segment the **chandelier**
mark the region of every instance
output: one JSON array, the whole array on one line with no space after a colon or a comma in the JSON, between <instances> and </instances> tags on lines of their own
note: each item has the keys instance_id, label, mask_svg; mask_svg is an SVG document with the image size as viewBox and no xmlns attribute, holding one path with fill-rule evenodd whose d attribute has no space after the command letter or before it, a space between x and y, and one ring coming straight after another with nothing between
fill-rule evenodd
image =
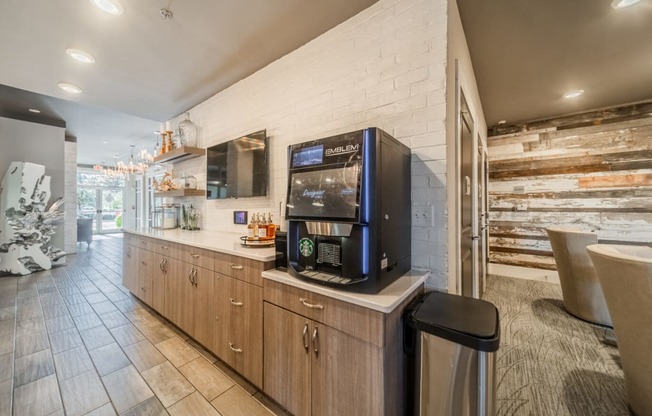
<instances>
[{"instance_id":1,"label":"chandelier","mask_svg":"<svg viewBox=\"0 0 652 416\"><path fill-rule=\"evenodd\" d=\"M138 160L135 160L134 155L134 145L130 145L131 149L131 154L128 163L125 163L121 161L116 161L113 167L108 167L100 165L95 165L93 169L104 175L111 177L117 177L124 178L130 175L141 175L145 174L153 163L154 159L154 156L150 154L144 148L140 151Z\"/></svg>"}]
</instances>

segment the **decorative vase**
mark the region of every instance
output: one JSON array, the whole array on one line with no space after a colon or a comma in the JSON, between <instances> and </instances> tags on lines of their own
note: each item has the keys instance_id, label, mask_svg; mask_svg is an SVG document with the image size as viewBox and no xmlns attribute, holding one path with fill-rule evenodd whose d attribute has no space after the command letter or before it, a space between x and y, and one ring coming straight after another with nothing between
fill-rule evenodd
<instances>
[{"instance_id":1,"label":"decorative vase","mask_svg":"<svg viewBox=\"0 0 652 416\"><path fill-rule=\"evenodd\" d=\"M197 146L198 132L198 127L195 123L190 120L189 112L187 111L185 120L181 121L178 126L179 133L181 144L184 146L195 147Z\"/></svg>"}]
</instances>

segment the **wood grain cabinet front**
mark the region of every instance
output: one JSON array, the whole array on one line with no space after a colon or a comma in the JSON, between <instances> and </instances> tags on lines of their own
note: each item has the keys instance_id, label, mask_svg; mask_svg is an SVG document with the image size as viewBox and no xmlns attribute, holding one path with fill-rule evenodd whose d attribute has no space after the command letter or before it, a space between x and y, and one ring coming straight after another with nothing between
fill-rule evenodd
<instances>
[{"instance_id":1,"label":"wood grain cabinet front","mask_svg":"<svg viewBox=\"0 0 652 416\"><path fill-rule=\"evenodd\" d=\"M138 253L139 249L136 245L124 244L123 249L123 285L131 292L135 294L139 293L138 271L139 273Z\"/></svg>"},{"instance_id":2,"label":"wood grain cabinet front","mask_svg":"<svg viewBox=\"0 0 652 416\"><path fill-rule=\"evenodd\" d=\"M263 340L263 314L262 309L263 301L262 288L227 276L215 273L214 297L215 315L213 333L214 337L213 348L217 355L256 386L262 388Z\"/></svg>"}]
</instances>

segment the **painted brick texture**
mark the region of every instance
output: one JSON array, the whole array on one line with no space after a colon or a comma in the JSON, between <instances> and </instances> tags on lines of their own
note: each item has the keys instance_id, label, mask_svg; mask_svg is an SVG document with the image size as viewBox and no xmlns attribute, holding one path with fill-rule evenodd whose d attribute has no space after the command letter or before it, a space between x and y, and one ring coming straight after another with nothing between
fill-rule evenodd
<instances>
[{"instance_id":1,"label":"painted brick texture","mask_svg":"<svg viewBox=\"0 0 652 416\"><path fill-rule=\"evenodd\" d=\"M446 80L447 0L381 0L374 5L319 37L216 95L191 110L191 119L200 126L199 146L206 147L265 128L270 139L270 197L219 201L187 200L201 207L203 212L202 227L208 230L246 233L243 227L232 224L232 210L243 209L253 212L272 212L278 222L279 204L284 203L287 184L287 145L369 127L380 127L412 149L412 207L431 210L433 219L426 225L412 228L413 267L432 270L429 286L447 289L446 186ZM187 173L195 175L201 184L205 183L205 158L200 158L174 165L177 174ZM171 121L174 126L182 120L181 116Z\"/></svg>"}]
</instances>

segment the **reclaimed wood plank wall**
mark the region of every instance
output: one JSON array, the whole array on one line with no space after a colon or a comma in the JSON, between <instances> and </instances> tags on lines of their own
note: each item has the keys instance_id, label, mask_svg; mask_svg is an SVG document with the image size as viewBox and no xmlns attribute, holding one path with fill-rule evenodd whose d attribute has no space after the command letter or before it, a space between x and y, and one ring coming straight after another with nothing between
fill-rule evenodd
<instances>
[{"instance_id":1,"label":"reclaimed wood plank wall","mask_svg":"<svg viewBox=\"0 0 652 416\"><path fill-rule=\"evenodd\" d=\"M639 116L632 114L632 106L609 110L607 120L604 112L593 113L593 117L582 115L583 123L573 123L579 116L537 122L535 126L520 125L501 131L497 128L492 129L488 142L489 165L490 245L490 262L555 270L555 264L545 229L550 226L561 225L576 226L597 232L600 242L652 244L652 103L636 107Z\"/></svg>"}]
</instances>

